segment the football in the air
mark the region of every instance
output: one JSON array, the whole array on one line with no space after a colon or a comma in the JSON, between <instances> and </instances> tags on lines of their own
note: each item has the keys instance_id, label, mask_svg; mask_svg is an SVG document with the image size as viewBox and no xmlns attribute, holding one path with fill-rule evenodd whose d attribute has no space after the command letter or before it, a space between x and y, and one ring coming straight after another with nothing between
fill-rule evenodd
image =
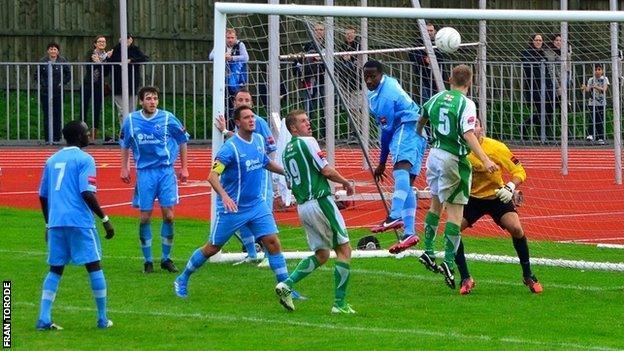
<instances>
[{"instance_id":1,"label":"football in the air","mask_svg":"<svg viewBox=\"0 0 624 351\"><path fill-rule=\"evenodd\" d=\"M435 39L435 44L437 48L443 52L448 53L452 53L456 51L460 47L461 41L461 36L459 32L455 29L451 27L444 27L439 30L436 34Z\"/></svg>"}]
</instances>

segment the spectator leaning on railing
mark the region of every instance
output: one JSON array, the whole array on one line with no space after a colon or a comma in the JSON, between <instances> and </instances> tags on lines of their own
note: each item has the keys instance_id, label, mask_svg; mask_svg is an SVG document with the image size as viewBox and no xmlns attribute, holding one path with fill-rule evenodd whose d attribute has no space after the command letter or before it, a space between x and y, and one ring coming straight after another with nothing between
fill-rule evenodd
<instances>
[{"instance_id":1,"label":"spectator leaning on railing","mask_svg":"<svg viewBox=\"0 0 624 351\"><path fill-rule=\"evenodd\" d=\"M40 101L44 117L44 130L46 143L50 140L49 119L52 118L52 142L59 142L61 138L62 120L62 94L63 86L71 80L71 75L69 65L62 65L68 62L66 58L60 55L60 47L58 43L54 42L50 42L47 46L47 54L41 58L40 62L45 63L52 63L52 65L44 64L40 65L37 76L35 78L40 83ZM52 87L52 111L49 110L49 87L51 83ZM49 67L52 71L52 78L51 82L49 81L48 72Z\"/></svg>"}]
</instances>

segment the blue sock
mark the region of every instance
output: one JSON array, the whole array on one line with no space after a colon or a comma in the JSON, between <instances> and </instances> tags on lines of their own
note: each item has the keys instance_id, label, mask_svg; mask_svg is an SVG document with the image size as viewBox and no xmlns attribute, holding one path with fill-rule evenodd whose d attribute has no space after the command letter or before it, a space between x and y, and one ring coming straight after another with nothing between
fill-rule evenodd
<instances>
[{"instance_id":1,"label":"blue sock","mask_svg":"<svg viewBox=\"0 0 624 351\"><path fill-rule=\"evenodd\" d=\"M404 207L401 213L404 223L404 229L405 237L415 234L415 216L417 205L417 200L414 192L410 190L407 194L407 197L404 203Z\"/></svg>"},{"instance_id":2,"label":"blue sock","mask_svg":"<svg viewBox=\"0 0 624 351\"><path fill-rule=\"evenodd\" d=\"M140 229L139 231L141 248L144 258L145 262L152 262L151 245L152 247L152 235L150 222L145 224L140 224Z\"/></svg>"},{"instance_id":3,"label":"blue sock","mask_svg":"<svg viewBox=\"0 0 624 351\"><path fill-rule=\"evenodd\" d=\"M247 252L248 257L252 258L256 258L256 255L255 238L253 234L250 229L245 226L241 227L240 232L241 240Z\"/></svg>"},{"instance_id":4,"label":"blue sock","mask_svg":"<svg viewBox=\"0 0 624 351\"><path fill-rule=\"evenodd\" d=\"M55 299L56 292L57 292L61 276L57 274L49 271L43 283L40 311L39 320L45 323L51 323L51 313L52 305Z\"/></svg>"},{"instance_id":5,"label":"blue sock","mask_svg":"<svg viewBox=\"0 0 624 351\"><path fill-rule=\"evenodd\" d=\"M268 256L269 266L273 271L275 275L278 282L284 282L288 277L288 271L285 259L281 252L276 254L269 254Z\"/></svg>"},{"instance_id":6,"label":"blue sock","mask_svg":"<svg viewBox=\"0 0 624 351\"><path fill-rule=\"evenodd\" d=\"M103 271L101 269L96 271L89 273L92 291L95 298L98 314L98 320L107 320L106 310L107 294L106 283Z\"/></svg>"},{"instance_id":7,"label":"blue sock","mask_svg":"<svg viewBox=\"0 0 624 351\"><path fill-rule=\"evenodd\" d=\"M197 248L194 252L187 263L185 268L180 277L185 280L189 279L191 274L195 272L199 268L208 260L201 251L201 248Z\"/></svg>"},{"instance_id":8,"label":"blue sock","mask_svg":"<svg viewBox=\"0 0 624 351\"><path fill-rule=\"evenodd\" d=\"M398 218L402 218L402 211L403 211L406 199L408 196L408 192L412 191L409 180L409 172L405 170L400 169L393 171L393 175L395 183L393 197L392 197L390 217L395 219Z\"/></svg>"},{"instance_id":9,"label":"blue sock","mask_svg":"<svg viewBox=\"0 0 624 351\"><path fill-rule=\"evenodd\" d=\"M169 259L173 243L173 222L163 221L161 227L161 232L162 254L162 261Z\"/></svg>"}]
</instances>

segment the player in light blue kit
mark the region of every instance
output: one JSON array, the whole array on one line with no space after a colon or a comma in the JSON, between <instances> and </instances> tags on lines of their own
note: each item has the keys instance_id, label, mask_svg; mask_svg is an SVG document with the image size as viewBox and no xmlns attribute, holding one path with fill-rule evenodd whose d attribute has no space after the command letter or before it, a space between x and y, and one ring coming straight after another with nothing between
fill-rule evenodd
<instances>
[{"instance_id":1,"label":"player in light blue kit","mask_svg":"<svg viewBox=\"0 0 624 351\"><path fill-rule=\"evenodd\" d=\"M125 118L121 131L120 141L121 151L121 179L126 183L130 183L130 176L129 153L131 148L137 171L137 180L133 202L133 206L139 208L141 212L140 217L139 238L144 259L144 273L153 273L153 268L151 247L152 243L151 218L154 201L158 197L163 219L161 229L162 251L161 268L172 273L179 271L170 258L173 243L174 225L174 206L179 202L177 182L174 166L179 151L181 163L181 167L179 175L182 182L186 182L188 177L187 160L187 144L189 137L184 127L176 117L168 111L157 109L159 101L159 93L156 87L142 87L138 93L142 109L131 113Z\"/></svg>"},{"instance_id":2,"label":"player in light blue kit","mask_svg":"<svg viewBox=\"0 0 624 351\"><path fill-rule=\"evenodd\" d=\"M106 239L111 239L114 235L114 229L108 218L103 212L96 198L96 173L95 162L92 156L80 149L89 145L89 131L87 125L80 121L68 122L62 131L68 145L54 154L46 161L39 189L39 196L46 225L46 239L49 249L48 262L50 270L45 279L43 285L39 319L36 324L36 330L62 330L60 326L52 322L51 310L65 265L71 263L85 266L88 272L97 308L97 328L110 328L113 324L107 317L106 308L107 297L106 282L100 263L102 254L99 238L97 234L93 212L101 219L106 232Z\"/></svg>"},{"instance_id":3,"label":"player in light blue kit","mask_svg":"<svg viewBox=\"0 0 624 351\"><path fill-rule=\"evenodd\" d=\"M269 264L279 282L288 279L286 262L281 252L281 245L277 235L278 231L273 216L262 195L260 184L264 176L264 169L283 175L285 171L275 162L270 160L266 154L264 137L254 132L256 125L254 113L249 106L240 106L235 110L234 117L238 129L235 135L226 141L217 154L208 179L214 191L218 193L217 214L208 241L194 252L190 258L184 271L175 279L174 286L176 295L183 298L188 296L187 287L190 276L212 256L219 252L221 248L237 230L246 226L253 234L267 248Z\"/></svg>"},{"instance_id":4,"label":"player in light blue kit","mask_svg":"<svg viewBox=\"0 0 624 351\"><path fill-rule=\"evenodd\" d=\"M369 91L368 96L370 110L381 129L380 134L381 151L379 164L373 173L377 181L382 181L385 176L385 166L389 152L392 156L394 187L390 215L378 226L371 229L376 233L404 226L404 236L402 241L394 245L388 250L392 253L398 253L418 243L419 239L415 232L415 213L417 206L417 200L411 186L415 178L420 173L422 160L426 147L426 138L416 133L416 124L420 117L420 108L401 87L397 80L383 73L382 65L379 61L370 60L364 65L363 74L365 82Z\"/></svg>"},{"instance_id":5,"label":"player in light blue kit","mask_svg":"<svg viewBox=\"0 0 624 351\"><path fill-rule=\"evenodd\" d=\"M265 151L270 159L274 159L274 154L277 149L274 138L268 123L262 117L255 115L255 128L254 132L263 136L265 144ZM257 259L255 242L253 233L246 227L240 228L240 240L244 246L247 253L247 257L243 261L235 263L235 265L248 262L255 262ZM265 170L261 184L260 182L262 196L270 210L273 211L273 198L274 194L272 181L269 170ZM242 88L234 95L234 109L243 106L247 106L253 109L253 101L250 92L246 88ZM225 128L225 119L220 116L215 124L217 128L222 134L224 138L229 138L235 135L235 131L230 131Z\"/></svg>"}]
</instances>

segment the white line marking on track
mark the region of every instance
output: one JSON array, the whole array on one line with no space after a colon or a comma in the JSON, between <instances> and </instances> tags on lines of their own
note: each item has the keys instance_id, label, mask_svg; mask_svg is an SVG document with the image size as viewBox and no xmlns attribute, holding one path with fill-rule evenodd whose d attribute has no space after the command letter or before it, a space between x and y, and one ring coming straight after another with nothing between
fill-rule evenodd
<instances>
[{"instance_id":1,"label":"white line marking on track","mask_svg":"<svg viewBox=\"0 0 624 351\"><path fill-rule=\"evenodd\" d=\"M234 316L225 314L207 313L182 313L155 311L140 311L108 309L108 313L112 314L160 317L226 322L236 324L240 322L292 326L330 330L383 334L390 333L400 335L406 334L445 338L454 340L459 339L483 341L485 343L503 343L533 345L544 347L556 347L571 348L583 350L610 351L619 351L623 349L597 345L586 345L564 342L545 342L528 339L524 339L513 337L506 337L500 338L487 335L474 335L455 332L443 332L418 328L386 328L367 326L350 326L333 323L319 323L298 321L287 318L272 319L254 316ZM95 308L59 305L54 310L60 310L82 312L95 312ZM36 308L36 304L28 302L16 302L15 305Z\"/></svg>"}]
</instances>

